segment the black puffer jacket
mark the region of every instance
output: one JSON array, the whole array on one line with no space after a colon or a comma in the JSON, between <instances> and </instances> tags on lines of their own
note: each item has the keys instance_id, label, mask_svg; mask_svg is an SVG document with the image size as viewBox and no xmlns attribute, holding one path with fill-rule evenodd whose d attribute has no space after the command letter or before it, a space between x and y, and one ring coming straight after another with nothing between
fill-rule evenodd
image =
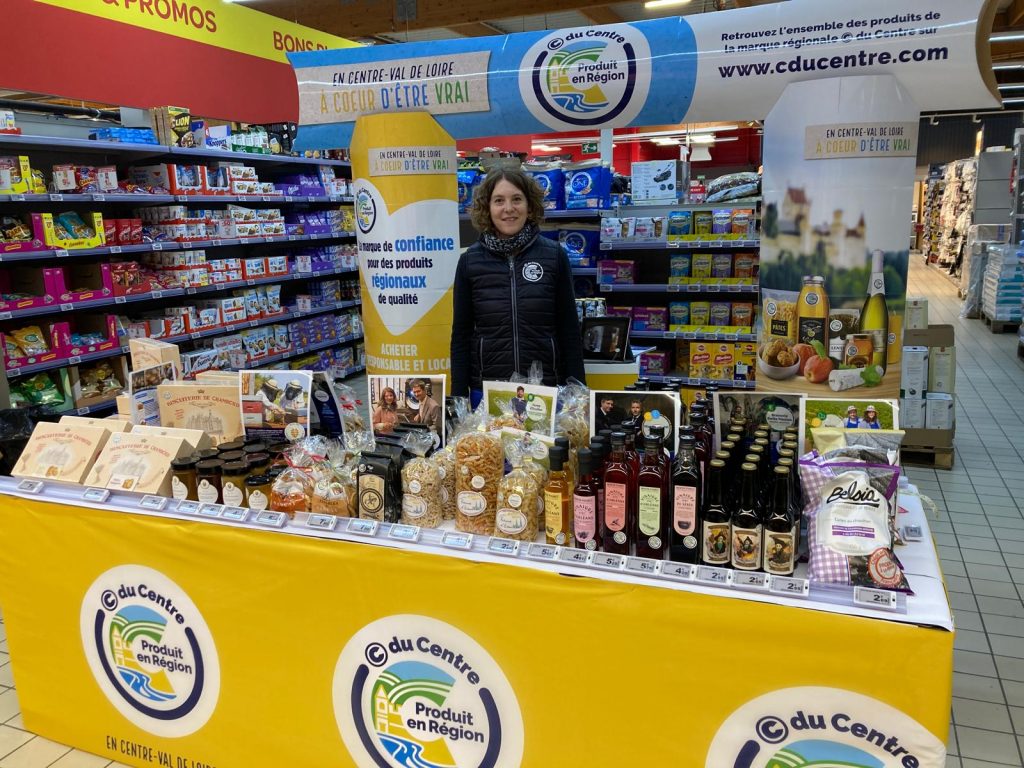
<instances>
[{"instance_id":1,"label":"black puffer jacket","mask_svg":"<svg viewBox=\"0 0 1024 768\"><path fill-rule=\"evenodd\" d=\"M471 246L460 258L455 277L451 359L452 395L465 396L470 388L480 389L484 380L508 380L515 371L527 376L533 361L543 363L545 385L563 384L569 376L585 382L581 338L568 259L557 242L539 236L512 260L488 250L479 242Z\"/></svg>"}]
</instances>

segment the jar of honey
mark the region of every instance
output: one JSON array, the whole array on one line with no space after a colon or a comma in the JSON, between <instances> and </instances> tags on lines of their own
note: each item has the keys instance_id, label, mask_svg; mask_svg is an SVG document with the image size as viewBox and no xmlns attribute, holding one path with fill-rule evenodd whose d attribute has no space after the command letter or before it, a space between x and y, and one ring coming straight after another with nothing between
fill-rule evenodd
<instances>
[{"instance_id":1,"label":"jar of honey","mask_svg":"<svg viewBox=\"0 0 1024 768\"><path fill-rule=\"evenodd\" d=\"M219 503L221 499L223 462L216 459L206 459L196 463L197 491L197 501L208 503Z\"/></svg>"},{"instance_id":2,"label":"jar of honey","mask_svg":"<svg viewBox=\"0 0 1024 768\"><path fill-rule=\"evenodd\" d=\"M245 481L246 501L246 506L253 510L260 511L267 509L269 505L272 485L272 480L270 476L266 474L256 475L254 474L247 477Z\"/></svg>"},{"instance_id":3,"label":"jar of honey","mask_svg":"<svg viewBox=\"0 0 1024 768\"><path fill-rule=\"evenodd\" d=\"M224 505L239 506L244 504L246 496L245 481L250 473L249 465L244 460L225 463L222 468L222 497Z\"/></svg>"},{"instance_id":4,"label":"jar of honey","mask_svg":"<svg viewBox=\"0 0 1024 768\"><path fill-rule=\"evenodd\" d=\"M198 501L196 468L197 460L190 456L175 459L171 461L172 477L172 497L178 500L187 500Z\"/></svg>"}]
</instances>

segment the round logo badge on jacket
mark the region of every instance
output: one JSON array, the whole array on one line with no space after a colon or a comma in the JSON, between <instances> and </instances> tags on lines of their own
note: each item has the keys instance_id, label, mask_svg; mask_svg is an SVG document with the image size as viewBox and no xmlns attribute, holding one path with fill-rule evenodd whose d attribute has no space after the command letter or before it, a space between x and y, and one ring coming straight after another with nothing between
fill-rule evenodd
<instances>
[{"instance_id":1,"label":"round logo badge on jacket","mask_svg":"<svg viewBox=\"0 0 1024 768\"><path fill-rule=\"evenodd\" d=\"M538 262L530 262L523 265L522 275L527 281L536 282L542 279L544 272L543 268Z\"/></svg>"}]
</instances>

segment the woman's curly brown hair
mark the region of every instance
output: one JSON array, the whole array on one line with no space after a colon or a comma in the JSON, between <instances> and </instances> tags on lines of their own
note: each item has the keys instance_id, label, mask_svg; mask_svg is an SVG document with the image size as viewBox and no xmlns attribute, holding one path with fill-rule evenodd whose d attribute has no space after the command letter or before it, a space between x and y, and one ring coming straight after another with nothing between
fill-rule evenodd
<instances>
[{"instance_id":1,"label":"woman's curly brown hair","mask_svg":"<svg viewBox=\"0 0 1024 768\"><path fill-rule=\"evenodd\" d=\"M480 232L496 232L490 213L490 201L495 187L499 181L506 180L522 192L526 198L528 206L527 221L539 226L544 217L543 192L533 177L517 169L495 169L488 173L484 180L474 191L473 199L470 209L470 216L473 226Z\"/></svg>"}]
</instances>

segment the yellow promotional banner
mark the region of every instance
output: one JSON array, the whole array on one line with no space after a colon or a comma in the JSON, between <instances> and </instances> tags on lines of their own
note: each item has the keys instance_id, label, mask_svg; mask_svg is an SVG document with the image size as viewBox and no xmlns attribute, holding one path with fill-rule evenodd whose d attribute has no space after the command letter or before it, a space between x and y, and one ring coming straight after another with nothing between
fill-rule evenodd
<instances>
[{"instance_id":1,"label":"yellow promotional banner","mask_svg":"<svg viewBox=\"0 0 1024 768\"><path fill-rule=\"evenodd\" d=\"M427 112L361 116L357 121L351 148L367 368L367 373L447 376L450 369L450 346L452 319L452 287L460 253L457 193L457 162L455 142Z\"/></svg>"},{"instance_id":2,"label":"yellow promotional banner","mask_svg":"<svg viewBox=\"0 0 1024 768\"><path fill-rule=\"evenodd\" d=\"M193 768L512 768L674 766L680 768L775 768L805 764L911 768L942 768L951 697L952 633L911 625L601 579L570 578L548 571L377 545L5 497L1 519L0 595L25 727L45 737L130 765Z\"/></svg>"},{"instance_id":3,"label":"yellow promotional banner","mask_svg":"<svg viewBox=\"0 0 1024 768\"><path fill-rule=\"evenodd\" d=\"M355 42L281 19L226 0L35 0L46 4L202 43L283 63L289 63L286 54L294 52L359 47Z\"/></svg>"}]
</instances>

